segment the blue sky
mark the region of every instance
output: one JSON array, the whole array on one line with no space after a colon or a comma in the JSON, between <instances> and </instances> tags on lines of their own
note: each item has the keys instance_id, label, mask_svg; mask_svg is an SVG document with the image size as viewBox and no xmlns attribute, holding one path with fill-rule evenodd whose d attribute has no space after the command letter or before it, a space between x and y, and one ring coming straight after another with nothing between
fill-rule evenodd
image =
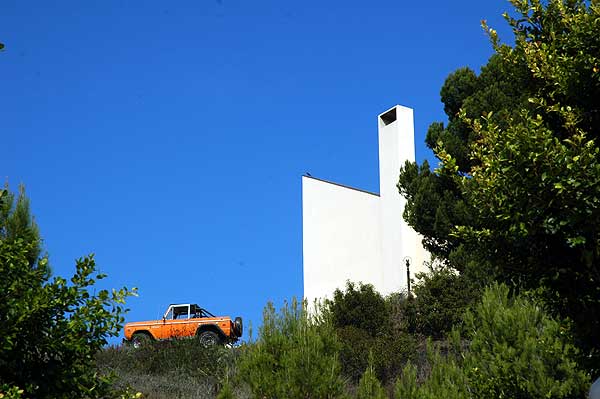
<instances>
[{"instance_id":1,"label":"blue sky","mask_svg":"<svg viewBox=\"0 0 600 399\"><path fill-rule=\"evenodd\" d=\"M74 271L75 258L94 252L100 270L110 275L99 287L139 287L139 297L130 299L128 320L157 318L169 302L197 302L214 313L243 317L258 328L264 304L271 299L278 307L284 299L302 295L301 175L307 171L314 176L378 192L377 115L398 103L414 109L418 161L433 157L423 144L428 123L446 120L438 93L448 73L465 65L478 71L493 51L479 24L485 18L507 41L511 40L500 13L512 9L507 1L315 1L291 2L270 0L92 1L55 2L3 0L0 5L0 41L7 47L0 55L0 129L2 148L0 176L14 188L24 182L55 273L66 277Z\"/></svg>"}]
</instances>

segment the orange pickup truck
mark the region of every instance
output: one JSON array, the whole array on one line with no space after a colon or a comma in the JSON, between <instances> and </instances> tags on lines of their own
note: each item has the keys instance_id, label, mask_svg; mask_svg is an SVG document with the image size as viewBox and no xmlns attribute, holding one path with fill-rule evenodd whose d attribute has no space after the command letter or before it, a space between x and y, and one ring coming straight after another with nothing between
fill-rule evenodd
<instances>
[{"instance_id":1,"label":"orange pickup truck","mask_svg":"<svg viewBox=\"0 0 600 399\"><path fill-rule=\"evenodd\" d=\"M234 343L242 336L243 331L242 318L236 317L234 321L228 316L217 317L195 304L171 304L161 320L157 320L127 323L124 327L125 340L137 348L146 342L153 340L160 340L184 337L197 337L200 343L207 346L219 344Z\"/></svg>"}]
</instances>

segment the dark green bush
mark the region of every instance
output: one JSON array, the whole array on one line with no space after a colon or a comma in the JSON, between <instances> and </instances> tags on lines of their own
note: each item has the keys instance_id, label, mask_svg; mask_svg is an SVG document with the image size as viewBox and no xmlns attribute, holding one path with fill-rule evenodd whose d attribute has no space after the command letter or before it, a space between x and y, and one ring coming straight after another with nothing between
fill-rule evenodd
<instances>
[{"instance_id":1,"label":"dark green bush","mask_svg":"<svg viewBox=\"0 0 600 399\"><path fill-rule=\"evenodd\" d=\"M572 343L568 328L550 317L535 303L523 296L510 297L508 286L494 284L484 292L482 301L465 315L464 341L456 328L452 332L451 346L443 356L439 349L431 351L429 358L430 370L423 384L415 389L416 371L409 366L398 381L396 391L410 398L533 398L584 398L586 389L589 385L589 376L578 368L576 361L578 352Z\"/></svg>"},{"instance_id":2,"label":"dark green bush","mask_svg":"<svg viewBox=\"0 0 600 399\"><path fill-rule=\"evenodd\" d=\"M466 336L471 342L468 354L465 358L464 369L474 393L478 397L498 397L502 396L516 398L568 398L583 397L590 377L579 369L576 361L578 352L572 341L568 327L551 318L537 304L522 296L510 297L508 286L495 284L484 292L483 299L472 312L468 312L465 318Z\"/></svg>"},{"instance_id":3,"label":"dark green bush","mask_svg":"<svg viewBox=\"0 0 600 399\"><path fill-rule=\"evenodd\" d=\"M405 310L408 315L413 315L408 320L409 330L437 339L443 339L448 332L456 325L460 323L465 312L469 307L480 298L480 289L467 278L450 269L444 267L440 268L433 268L427 273L416 274L419 280L414 287L415 297L408 301Z\"/></svg>"},{"instance_id":4,"label":"dark green bush","mask_svg":"<svg viewBox=\"0 0 600 399\"><path fill-rule=\"evenodd\" d=\"M374 359L372 366L377 377L385 383L393 381L407 360L411 359L415 356L416 342L414 337L397 327L392 320L392 313L405 298L399 294L386 301L371 285L355 284L348 282L345 291L336 290L332 299L325 304L341 343L340 358L344 375L357 383L368 366L369 353L373 354Z\"/></svg>"},{"instance_id":5,"label":"dark green bush","mask_svg":"<svg viewBox=\"0 0 600 399\"><path fill-rule=\"evenodd\" d=\"M337 329L336 332L339 338L341 344L340 357L340 361L342 366L343 374L355 382L359 380L367 367L368 363L368 355L374 345L375 339L366 331L353 326L346 326Z\"/></svg>"},{"instance_id":6,"label":"dark green bush","mask_svg":"<svg viewBox=\"0 0 600 399\"><path fill-rule=\"evenodd\" d=\"M390 327L390 312L383 297L376 291L372 285L359 283L358 287L353 283L348 280L345 291L336 289L333 295L333 299L327 302L328 309L331 314L333 324L336 328L340 328L348 326L353 326L366 332L373 337L378 335L387 333Z\"/></svg>"}]
</instances>

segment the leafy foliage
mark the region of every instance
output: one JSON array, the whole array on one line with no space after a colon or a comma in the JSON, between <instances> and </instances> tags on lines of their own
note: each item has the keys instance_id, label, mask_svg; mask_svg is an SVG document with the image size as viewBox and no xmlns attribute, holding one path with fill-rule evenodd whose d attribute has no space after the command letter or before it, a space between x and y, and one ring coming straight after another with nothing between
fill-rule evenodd
<instances>
[{"instance_id":1,"label":"leafy foliage","mask_svg":"<svg viewBox=\"0 0 600 399\"><path fill-rule=\"evenodd\" d=\"M0 240L7 242L14 242L20 239L27 245L26 260L31 266L38 269L42 272L49 273L49 266L47 262L37 263L41 250L41 241L39 233L39 228L31 216L30 211L29 200L25 194L25 188L21 185L15 203L15 195L9 190L7 185L4 190L0 190Z\"/></svg>"},{"instance_id":2,"label":"leafy foliage","mask_svg":"<svg viewBox=\"0 0 600 399\"><path fill-rule=\"evenodd\" d=\"M545 314L535 303L522 296L510 297L508 286L494 285L485 291L481 302L472 312L468 312L465 319L466 335L470 342L469 353L465 356L464 369L475 397L530 397L563 398L583 397L589 382L589 375L579 370L576 360L578 351L572 343L568 328Z\"/></svg>"},{"instance_id":3,"label":"leafy foliage","mask_svg":"<svg viewBox=\"0 0 600 399\"><path fill-rule=\"evenodd\" d=\"M373 337L363 330L352 326L346 326L336 331L341 343L339 357L342 367L343 374L355 382L359 380L368 366L369 353L373 353L374 359L371 365L377 377L384 383L392 381L402 368L406 361L414 358L417 346L415 337L406 332L400 331L395 332L391 331L384 335Z\"/></svg>"},{"instance_id":4,"label":"leafy foliage","mask_svg":"<svg viewBox=\"0 0 600 399\"><path fill-rule=\"evenodd\" d=\"M338 328L352 326L365 331L372 336L380 335L389 329L390 323L389 311L386 305L384 298L376 291L372 285L359 283L358 287L352 282L348 281L344 291L337 289L334 292L332 300L328 301L327 305L331 315L333 324Z\"/></svg>"},{"instance_id":5,"label":"leafy foliage","mask_svg":"<svg viewBox=\"0 0 600 399\"><path fill-rule=\"evenodd\" d=\"M429 352L430 373L419 387L416 383L416 368L407 364L396 386L397 397L408 398L567 398L584 397L586 388L589 384L589 376L577 367L577 352L566 327L546 314L536 303L524 296L510 297L508 286L496 284L485 290L482 300L471 312L467 312L464 338L468 339L464 342L456 328L452 335L452 346L445 356L437 348Z\"/></svg>"},{"instance_id":6,"label":"leafy foliage","mask_svg":"<svg viewBox=\"0 0 600 399\"><path fill-rule=\"evenodd\" d=\"M133 293L126 289L109 291L101 290L95 294L89 293L96 280L105 277L95 272L93 255L77 260L76 272L69 282L61 277L50 278L50 271L47 257L38 258L40 251L40 242L36 227L30 217L28 204L22 188L15 206L14 196L5 192L1 197L0 230L0 293L0 383L21 388L27 398L63 398L102 397L111 393L109 379L97 377L94 369L93 356L106 343L108 337L117 335L123 321L124 299Z\"/></svg>"},{"instance_id":7,"label":"leafy foliage","mask_svg":"<svg viewBox=\"0 0 600 399\"><path fill-rule=\"evenodd\" d=\"M306 303L299 303L295 299L277 312L270 302L263 311L263 322L256 342L245 347L239 362L239 371L242 381L246 383L255 397L264 398L305 398L309 397L328 398L336 398L342 395L344 386L340 373L340 366L337 354L340 346L330 321L318 313L312 315L308 313Z\"/></svg>"},{"instance_id":8,"label":"leafy foliage","mask_svg":"<svg viewBox=\"0 0 600 399\"><path fill-rule=\"evenodd\" d=\"M414 287L415 298L409 301L409 305L414 307L416 314L412 331L437 339L441 339L457 325L462 321L463 315L470 305L479 299L480 289L469 279L463 277L447 267L431 268L430 273L421 273L417 275L418 282Z\"/></svg>"},{"instance_id":9,"label":"leafy foliage","mask_svg":"<svg viewBox=\"0 0 600 399\"><path fill-rule=\"evenodd\" d=\"M408 224L415 228L423 237L423 245L433 256L444 260L449 264L457 268L462 265L450 262L449 258L460 246L460 240L452 234L457 223L466 224L472 221L471 210L457 185L450 176L435 173L431 171L428 162L424 161L420 167L415 163L407 162L401 172L398 184L401 194L408 199L403 215Z\"/></svg>"},{"instance_id":10,"label":"leafy foliage","mask_svg":"<svg viewBox=\"0 0 600 399\"><path fill-rule=\"evenodd\" d=\"M442 167L434 173L425 165L407 164L400 175L399 189L408 199L404 217L418 231L425 236L424 243L435 256L473 281L480 278L516 282L520 288L535 290L558 316L573 318L578 342L591 360L599 350L597 337L600 329L600 232L597 228L600 220L600 169L597 138L600 134L600 34L600 7L596 1L570 0L512 0L516 16L505 15L515 35L514 46L502 45L495 31L484 24L496 52L477 77L464 68L449 76L442 90L442 97L449 120L448 125L432 124L427 141L442 162Z\"/></svg>"},{"instance_id":11,"label":"leafy foliage","mask_svg":"<svg viewBox=\"0 0 600 399\"><path fill-rule=\"evenodd\" d=\"M24 392L24 390L14 386L10 387L9 385L5 384L3 384L0 388L0 399L21 399Z\"/></svg>"}]
</instances>

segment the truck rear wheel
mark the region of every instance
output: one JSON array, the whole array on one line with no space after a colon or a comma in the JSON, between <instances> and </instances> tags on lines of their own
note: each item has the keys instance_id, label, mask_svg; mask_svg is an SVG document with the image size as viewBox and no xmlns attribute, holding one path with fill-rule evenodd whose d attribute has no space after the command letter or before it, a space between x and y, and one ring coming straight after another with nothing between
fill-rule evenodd
<instances>
[{"instance_id":1,"label":"truck rear wheel","mask_svg":"<svg viewBox=\"0 0 600 399\"><path fill-rule=\"evenodd\" d=\"M235 334L239 337L241 337L243 333L243 327L242 318L240 317L236 317L234 321L234 330Z\"/></svg>"},{"instance_id":2,"label":"truck rear wheel","mask_svg":"<svg viewBox=\"0 0 600 399\"><path fill-rule=\"evenodd\" d=\"M198 339L201 345L208 347L209 346L213 346L217 345L221 343L221 339L219 335L215 332L211 331L204 331L199 334Z\"/></svg>"}]
</instances>

